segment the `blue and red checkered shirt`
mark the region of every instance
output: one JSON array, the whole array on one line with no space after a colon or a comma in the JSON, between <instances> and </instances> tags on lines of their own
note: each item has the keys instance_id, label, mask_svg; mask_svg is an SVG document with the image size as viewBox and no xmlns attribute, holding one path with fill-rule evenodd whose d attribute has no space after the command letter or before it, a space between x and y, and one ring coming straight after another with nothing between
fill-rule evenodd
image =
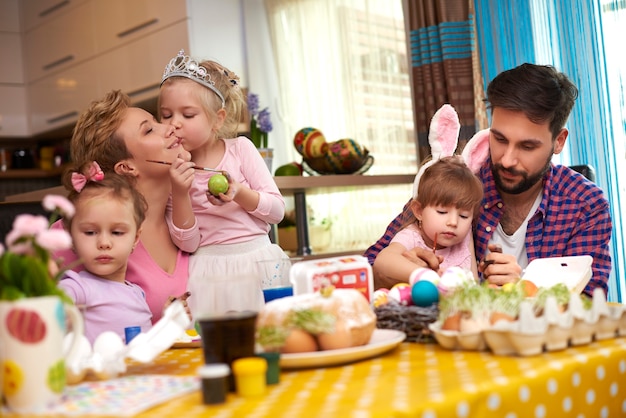
<instances>
[{"instance_id":1,"label":"blue and red checkered shirt","mask_svg":"<svg viewBox=\"0 0 626 418\"><path fill-rule=\"evenodd\" d=\"M601 287L608 295L608 281L611 268L610 244L612 225L608 202L600 188L580 174L567 167L559 165L553 165L544 178L543 194L539 207L528 223L525 242L529 262L537 258L588 255L593 257L593 276L583 292L591 296L594 288ZM481 169L479 173L484 189L482 210L474 226L474 240L477 260L483 259L487 252L487 245L503 214L504 204L496 188L488 161ZM389 224L383 236L364 253L372 265L378 253L387 246L402 224L406 205L403 212Z\"/></svg>"}]
</instances>

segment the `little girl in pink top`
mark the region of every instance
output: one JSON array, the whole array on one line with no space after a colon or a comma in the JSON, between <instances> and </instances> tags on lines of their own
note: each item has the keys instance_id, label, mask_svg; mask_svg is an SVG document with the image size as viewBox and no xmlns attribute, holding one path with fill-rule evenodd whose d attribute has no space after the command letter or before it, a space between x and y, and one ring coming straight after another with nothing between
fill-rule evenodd
<instances>
[{"instance_id":1,"label":"little girl in pink top","mask_svg":"<svg viewBox=\"0 0 626 418\"><path fill-rule=\"evenodd\" d=\"M82 261L85 270L77 273L68 269L58 284L83 312L85 325L85 335L92 344L103 331L114 331L124 340L125 327L140 326L143 333L152 327L152 314L146 301L146 296L141 287L126 280L128 259L138 242L147 207L145 198L128 182L133 178L110 173L105 176L96 162L92 162L86 169L84 174L80 172L72 172L70 180L73 188L68 197L75 207L76 211L73 218L64 218L65 225L71 235L75 252Z\"/></svg>"},{"instance_id":2,"label":"little girl in pink top","mask_svg":"<svg viewBox=\"0 0 626 418\"><path fill-rule=\"evenodd\" d=\"M242 109L246 105L238 76L216 62L206 61L199 63L181 51L167 66L163 76L158 109L160 121L172 125L184 149L191 153L191 162L173 161L171 170L179 174L179 182L172 184L171 210L169 214L170 228L173 240L181 249L191 253L188 289L192 295L188 300L193 317L231 310L259 309L263 303L263 280L274 274L273 267L263 261L289 258L279 246L270 242L268 235L270 224L276 224L283 219L285 208L284 200L270 172L255 146L248 138L236 135ZM214 197L208 191L207 182L217 173L192 169L193 166L214 168L227 173L229 190Z\"/></svg>"}]
</instances>

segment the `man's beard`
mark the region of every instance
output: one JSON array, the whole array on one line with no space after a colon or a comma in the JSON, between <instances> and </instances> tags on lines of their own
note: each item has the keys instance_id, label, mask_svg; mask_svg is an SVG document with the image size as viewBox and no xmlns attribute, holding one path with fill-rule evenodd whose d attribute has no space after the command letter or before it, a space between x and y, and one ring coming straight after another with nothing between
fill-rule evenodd
<instances>
[{"instance_id":1,"label":"man's beard","mask_svg":"<svg viewBox=\"0 0 626 418\"><path fill-rule=\"evenodd\" d=\"M545 174L550 170L552 160L548 159L542 170L534 174L530 175L528 173L511 169L506 169L500 164L491 163L491 168L495 183L498 190L505 193L514 195L523 193L531 188L540 181L541 181ZM499 172L505 172L522 177L522 179L519 183L509 186L503 182Z\"/></svg>"}]
</instances>

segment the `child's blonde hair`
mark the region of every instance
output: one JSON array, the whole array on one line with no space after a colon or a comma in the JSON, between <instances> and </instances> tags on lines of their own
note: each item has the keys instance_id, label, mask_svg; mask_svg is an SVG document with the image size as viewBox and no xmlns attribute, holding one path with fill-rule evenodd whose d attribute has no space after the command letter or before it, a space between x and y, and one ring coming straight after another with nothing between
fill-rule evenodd
<instances>
[{"instance_id":1,"label":"child's blonde hair","mask_svg":"<svg viewBox=\"0 0 626 418\"><path fill-rule=\"evenodd\" d=\"M224 99L224 108L226 115L223 125L217 133L218 138L232 138L236 136L238 132L238 126L242 118L242 113L246 105L246 100L240 85L240 79L236 74L217 62L209 60L205 60L198 64L205 69L213 82L216 89L220 92ZM194 90L209 120L215 119L218 111L222 108L222 102L215 92L192 79L181 76L171 76L163 81L162 86L175 82L192 82L202 87ZM160 99L159 97L158 116L161 120L160 105Z\"/></svg>"}]
</instances>

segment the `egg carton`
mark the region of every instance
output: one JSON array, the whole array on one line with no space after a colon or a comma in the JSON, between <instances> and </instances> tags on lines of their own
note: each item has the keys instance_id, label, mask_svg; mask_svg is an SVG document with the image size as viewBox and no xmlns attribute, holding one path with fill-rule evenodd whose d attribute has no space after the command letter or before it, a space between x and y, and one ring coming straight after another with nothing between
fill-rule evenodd
<instances>
[{"instance_id":1,"label":"egg carton","mask_svg":"<svg viewBox=\"0 0 626 418\"><path fill-rule=\"evenodd\" d=\"M490 350L497 355L509 355L532 356L548 351L562 350L570 346L580 346L596 341L626 336L626 305L608 304L602 289L594 289L591 308L585 310L582 300L578 294L572 293L566 310L562 311L553 297L548 297L541 316L536 316L531 301L521 302L518 319L514 321L498 321L494 325L480 330L468 332L451 331L441 329L441 320L428 325L436 340L443 348L451 350L460 350L479 351Z\"/></svg>"}]
</instances>

